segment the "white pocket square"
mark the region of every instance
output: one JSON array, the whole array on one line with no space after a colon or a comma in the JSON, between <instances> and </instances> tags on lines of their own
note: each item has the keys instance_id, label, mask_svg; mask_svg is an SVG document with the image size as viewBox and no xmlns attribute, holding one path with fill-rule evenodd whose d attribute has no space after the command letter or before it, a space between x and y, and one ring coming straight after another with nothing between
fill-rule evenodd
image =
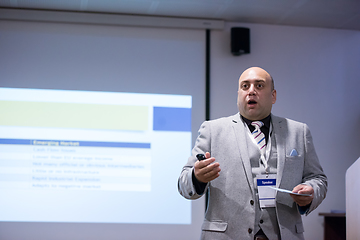
<instances>
[{"instance_id":1,"label":"white pocket square","mask_svg":"<svg viewBox=\"0 0 360 240\"><path fill-rule=\"evenodd\" d=\"M292 149L291 154L290 152L290 156L298 156L298 154L296 150L297 149Z\"/></svg>"}]
</instances>

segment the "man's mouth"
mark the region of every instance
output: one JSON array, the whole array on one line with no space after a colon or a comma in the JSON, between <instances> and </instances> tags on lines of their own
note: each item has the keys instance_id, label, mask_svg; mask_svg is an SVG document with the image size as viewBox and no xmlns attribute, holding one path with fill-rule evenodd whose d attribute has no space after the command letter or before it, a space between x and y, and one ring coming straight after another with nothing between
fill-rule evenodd
<instances>
[{"instance_id":1,"label":"man's mouth","mask_svg":"<svg viewBox=\"0 0 360 240\"><path fill-rule=\"evenodd\" d=\"M249 100L248 103L248 105L253 106L257 104L258 103L254 100Z\"/></svg>"}]
</instances>

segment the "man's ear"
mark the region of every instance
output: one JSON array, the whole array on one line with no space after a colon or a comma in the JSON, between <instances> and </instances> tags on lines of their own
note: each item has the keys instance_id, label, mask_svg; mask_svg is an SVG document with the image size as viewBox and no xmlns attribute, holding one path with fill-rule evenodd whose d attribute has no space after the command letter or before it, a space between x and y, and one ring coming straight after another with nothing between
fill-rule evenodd
<instances>
[{"instance_id":1,"label":"man's ear","mask_svg":"<svg viewBox=\"0 0 360 240\"><path fill-rule=\"evenodd\" d=\"M275 89L272 91L272 104L275 104L276 101L276 97L277 93Z\"/></svg>"}]
</instances>

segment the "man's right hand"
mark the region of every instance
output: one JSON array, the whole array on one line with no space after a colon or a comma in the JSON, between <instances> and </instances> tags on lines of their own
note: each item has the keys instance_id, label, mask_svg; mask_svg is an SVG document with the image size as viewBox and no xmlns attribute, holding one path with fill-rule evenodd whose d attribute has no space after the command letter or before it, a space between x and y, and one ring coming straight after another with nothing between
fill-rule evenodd
<instances>
[{"instance_id":1,"label":"man's right hand","mask_svg":"<svg viewBox=\"0 0 360 240\"><path fill-rule=\"evenodd\" d=\"M199 161L195 162L194 169L194 173L197 180L201 182L206 183L219 177L219 172L221 171L219 162L215 162L215 158L211 157L209 152L206 152L205 157L206 159Z\"/></svg>"}]
</instances>

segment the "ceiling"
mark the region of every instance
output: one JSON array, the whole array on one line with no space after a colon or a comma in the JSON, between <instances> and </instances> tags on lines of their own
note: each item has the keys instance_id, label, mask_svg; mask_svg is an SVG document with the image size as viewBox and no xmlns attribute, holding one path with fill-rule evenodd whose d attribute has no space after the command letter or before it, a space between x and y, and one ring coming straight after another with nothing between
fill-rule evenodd
<instances>
[{"instance_id":1,"label":"ceiling","mask_svg":"<svg viewBox=\"0 0 360 240\"><path fill-rule=\"evenodd\" d=\"M360 31L360 0L0 0L0 8L12 8L71 11L99 13L103 13L126 14L146 16L162 16L186 18L205 19L222 20L230 22L254 23L284 25L314 27L342 29L356 30Z\"/></svg>"}]
</instances>

